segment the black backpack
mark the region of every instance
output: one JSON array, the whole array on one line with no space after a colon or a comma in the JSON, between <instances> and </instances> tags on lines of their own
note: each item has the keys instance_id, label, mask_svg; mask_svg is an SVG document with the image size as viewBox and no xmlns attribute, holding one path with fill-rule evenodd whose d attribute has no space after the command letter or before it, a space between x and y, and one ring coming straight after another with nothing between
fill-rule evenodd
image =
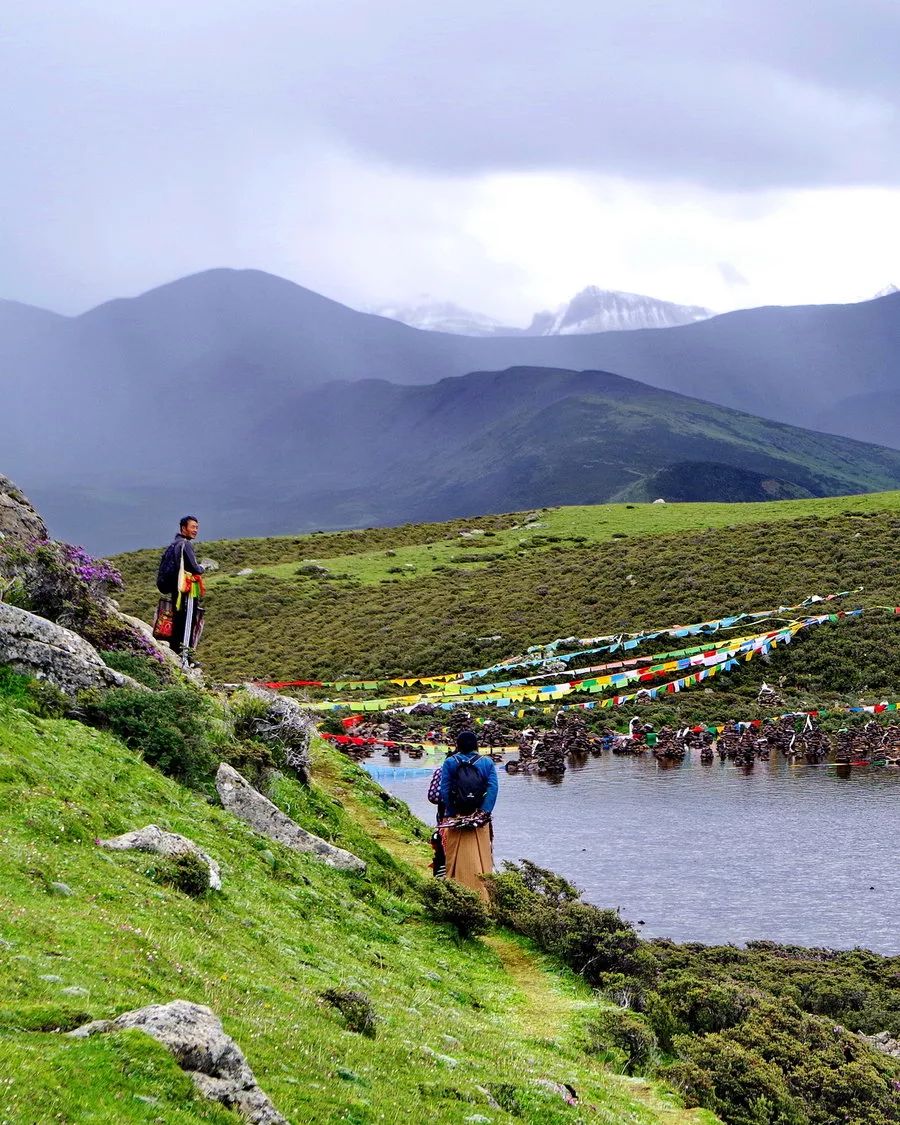
<instances>
[{"instance_id":1,"label":"black backpack","mask_svg":"<svg viewBox=\"0 0 900 1125\"><path fill-rule=\"evenodd\" d=\"M177 581L183 549L183 544L174 541L164 552L160 561L157 578L157 588L161 594L171 594L176 592Z\"/></svg>"},{"instance_id":2,"label":"black backpack","mask_svg":"<svg viewBox=\"0 0 900 1125\"><path fill-rule=\"evenodd\" d=\"M476 764L478 758L456 756L456 768L450 788L450 804L455 815L470 815L479 810L487 792L487 780Z\"/></svg>"}]
</instances>

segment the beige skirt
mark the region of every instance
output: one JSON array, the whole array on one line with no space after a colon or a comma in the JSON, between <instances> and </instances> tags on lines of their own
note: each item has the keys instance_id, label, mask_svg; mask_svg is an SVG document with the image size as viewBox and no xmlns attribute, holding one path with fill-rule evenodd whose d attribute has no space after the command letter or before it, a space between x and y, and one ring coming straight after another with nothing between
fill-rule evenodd
<instances>
[{"instance_id":1,"label":"beige skirt","mask_svg":"<svg viewBox=\"0 0 900 1125\"><path fill-rule=\"evenodd\" d=\"M490 823L474 829L445 829L441 832L446 856L446 877L475 890L486 902L489 898L487 889L480 876L491 872L493 868L491 829Z\"/></svg>"}]
</instances>

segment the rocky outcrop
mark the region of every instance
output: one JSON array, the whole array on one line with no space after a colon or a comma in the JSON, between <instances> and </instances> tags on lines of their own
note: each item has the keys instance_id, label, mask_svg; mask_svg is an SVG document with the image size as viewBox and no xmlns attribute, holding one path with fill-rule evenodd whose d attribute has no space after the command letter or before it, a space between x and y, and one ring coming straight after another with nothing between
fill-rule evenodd
<instances>
[{"instance_id":1,"label":"rocky outcrop","mask_svg":"<svg viewBox=\"0 0 900 1125\"><path fill-rule=\"evenodd\" d=\"M871 1046L876 1050L891 1057L900 1059L900 1037L895 1037L888 1031L883 1031L870 1036L861 1034L861 1037Z\"/></svg>"},{"instance_id":2,"label":"rocky outcrop","mask_svg":"<svg viewBox=\"0 0 900 1125\"><path fill-rule=\"evenodd\" d=\"M9 665L16 671L53 684L69 696L86 689L127 686L140 688L134 680L107 667L94 647L74 632L25 610L0 602L0 665Z\"/></svg>"},{"instance_id":3,"label":"rocky outcrop","mask_svg":"<svg viewBox=\"0 0 900 1125\"><path fill-rule=\"evenodd\" d=\"M151 852L165 856L177 856L189 853L194 854L206 864L209 872L209 885L212 890L221 890L221 877L219 865L193 841L179 834L165 831L153 824L134 830L109 839L98 839L96 844L106 849L119 851L132 850Z\"/></svg>"},{"instance_id":4,"label":"rocky outcrop","mask_svg":"<svg viewBox=\"0 0 900 1125\"><path fill-rule=\"evenodd\" d=\"M0 540L9 537L29 540L47 538L48 532L45 524L28 500L9 479L0 475Z\"/></svg>"},{"instance_id":5,"label":"rocky outcrop","mask_svg":"<svg viewBox=\"0 0 900 1125\"><path fill-rule=\"evenodd\" d=\"M171 1052L181 1067L188 1073L203 1095L239 1112L254 1125L289 1125L259 1086L238 1045L226 1034L218 1017L207 1007L184 1000L176 1000L167 1004L150 1006L124 1013L115 1019L94 1021L68 1033L75 1038L86 1038L95 1034L134 1029L144 1031Z\"/></svg>"},{"instance_id":6,"label":"rocky outcrop","mask_svg":"<svg viewBox=\"0 0 900 1125\"><path fill-rule=\"evenodd\" d=\"M354 872L365 872L366 864L353 854L331 844L300 827L267 798L254 789L241 774L228 764L221 763L216 778L216 788L224 807L257 832L295 851L312 854L334 868Z\"/></svg>"},{"instance_id":7,"label":"rocky outcrop","mask_svg":"<svg viewBox=\"0 0 900 1125\"><path fill-rule=\"evenodd\" d=\"M275 742L283 748L285 764L295 772L304 783L308 783L310 774L310 745L314 727L312 718L297 701L255 684L246 684L243 689L245 693L267 704L266 713L253 721L254 735L264 742Z\"/></svg>"}]
</instances>

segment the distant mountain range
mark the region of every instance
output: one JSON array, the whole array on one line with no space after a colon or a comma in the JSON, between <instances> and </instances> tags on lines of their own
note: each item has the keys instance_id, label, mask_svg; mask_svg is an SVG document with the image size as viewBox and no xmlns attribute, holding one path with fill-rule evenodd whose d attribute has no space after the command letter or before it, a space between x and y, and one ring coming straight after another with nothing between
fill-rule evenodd
<instances>
[{"instance_id":1,"label":"distant mountain range","mask_svg":"<svg viewBox=\"0 0 900 1125\"><path fill-rule=\"evenodd\" d=\"M677 327L576 335L474 337L418 330L394 320L355 311L275 276L255 271L212 270L70 318L12 302L0 302L0 468L32 493L59 533L113 549L160 540L176 510L201 504L221 522L216 533L232 535L375 519L390 521L429 511L435 518L451 514L447 487L467 512L583 498L604 499L670 465L696 461L726 465L817 494L895 486L895 454L836 439L800 477L787 442L833 441L754 420L755 433L773 447L748 449L731 414L719 414L716 442L705 442L700 424L657 444L642 422L629 446L633 415L612 411L608 427L595 403L585 408L583 389L543 397L540 413L520 414L537 384L569 387L577 372L616 372L618 393L637 379L646 398L656 388L694 397L688 415L705 419L710 402L779 421L900 446L900 293L854 305L751 309ZM511 413L497 417L490 376L471 372L499 372ZM454 450L478 469L472 480L458 478ZM399 464L411 483L403 487L378 466ZM489 461L491 449L516 468L511 479ZM523 468L521 450L546 447L555 452L539 453ZM763 487L743 478L737 490ZM463 410L465 427L448 425ZM364 419L355 413L356 400L366 404ZM484 441L483 458L468 441ZM328 419L339 408L344 427ZM647 400L669 410L665 397ZM442 449L441 478L433 470Z\"/></svg>"},{"instance_id":2,"label":"distant mountain range","mask_svg":"<svg viewBox=\"0 0 900 1125\"><path fill-rule=\"evenodd\" d=\"M400 321L410 326L425 330L470 336L540 336L586 334L614 331L669 327L697 322L715 315L712 311L698 306L684 306L641 295L590 286L581 291L570 301L554 310L536 313L527 328L508 327L495 319L451 303L426 301L411 305L384 305L371 310L379 315Z\"/></svg>"}]
</instances>

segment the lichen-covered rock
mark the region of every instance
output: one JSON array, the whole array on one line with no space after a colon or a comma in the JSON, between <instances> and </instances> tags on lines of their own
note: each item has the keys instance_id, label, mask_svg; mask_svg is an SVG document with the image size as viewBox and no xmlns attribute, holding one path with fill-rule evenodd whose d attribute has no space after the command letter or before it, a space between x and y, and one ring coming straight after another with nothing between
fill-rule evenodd
<instances>
[{"instance_id":1,"label":"lichen-covered rock","mask_svg":"<svg viewBox=\"0 0 900 1125\"><path fill-rule=\"evenodd\" d=\"M100 839L96 841L99 846L111 850L134 850L159 854L165 856L177 856L190 853L195 855L205 863L209 872L209 887L213 890L221 890L221 875L218 863L191 840L179 834L166 831L151 823L143 828L134 830L109 839Z\"/></svg>"},{"instance_id":2,"label":"lichen-covered rock","mask_svg":"<svg viewBox=\"0 0 900 1125\"><path fill-rule=\"evenodd\" d=\"M134 680L107 667L94 647L74 632L25 610L0 602L0 665L9 665L16 671L51 683L70 696L84 689L128 686L136 688L141 687Z\"/></svg>"},{"instance_id":3,"label":"lichen-covered rock","mask_svg":"<svg viewBox=\"0 0 900 1125\"><path fill-rule=\"evenodd\" d=\"M48 534L46 526L29 501L9 479L0 475L0 540L9 537L29 540L47 538Z\"/></svg>"},{"instance_id":4,"label":"lichen-covered rock","mask_svg":"<svg viewBox=\"0 0 900 1125\"><path fill-rule=\"evenodd\" d=\"M284 749L285 764L293 770L304 783L308 783L310 775L310 747L312 735L315 728L311 715L295 700L255 684L246 684L243 690L248 694L268 704L264 715L254 720L254 735L265 742L278 742Z\"/></svg>"},{"instance_id":5,"label":"lichen-covered rock","mask_svg":"<svg viewBox=\"0 0 900 1125\"><path fill-rule=\"evenodd\" d=\"M216 776L216 788L224 807L259 833L295 851L312 854L327 864L341 870L360 872L365 870L366 864L355 855L329 843L299 826L268 799L251 786L243 776L227 763L221 763Z\"/></svg>"},{"instance_id":6,"label":"lichen-covered rock","mask_svg":"<svg viewBox=\"0 0 900 1125\"><path fill-rule=\"evenodd\" d=\"M86 1038L95 1034L134 1029L145 1032L169 1050L205 1096L236 1110L255 1125L288 1125L287 1121L275 1108L259 1086L238 1045L226 1034L218 1017L208 1007L183 1000L176 1000L164 1005L152 1005L125 1013L112 1020L93 1021L68 1034L76 1038Z\"/></svg>"},{"instance_id":7,"label":"lichen-covered rock","mask_svg":"<svg viewBox=\"0 0 900 1125\"><path fill-rule=\"evenodd\" d=\"M900 1058L900 1037L893 1037L889 1031L883 1031L870 1036L860 1033L862 1038L872 1047L876 1050L893 1058Z\"/></svg>"}]
</instances>

